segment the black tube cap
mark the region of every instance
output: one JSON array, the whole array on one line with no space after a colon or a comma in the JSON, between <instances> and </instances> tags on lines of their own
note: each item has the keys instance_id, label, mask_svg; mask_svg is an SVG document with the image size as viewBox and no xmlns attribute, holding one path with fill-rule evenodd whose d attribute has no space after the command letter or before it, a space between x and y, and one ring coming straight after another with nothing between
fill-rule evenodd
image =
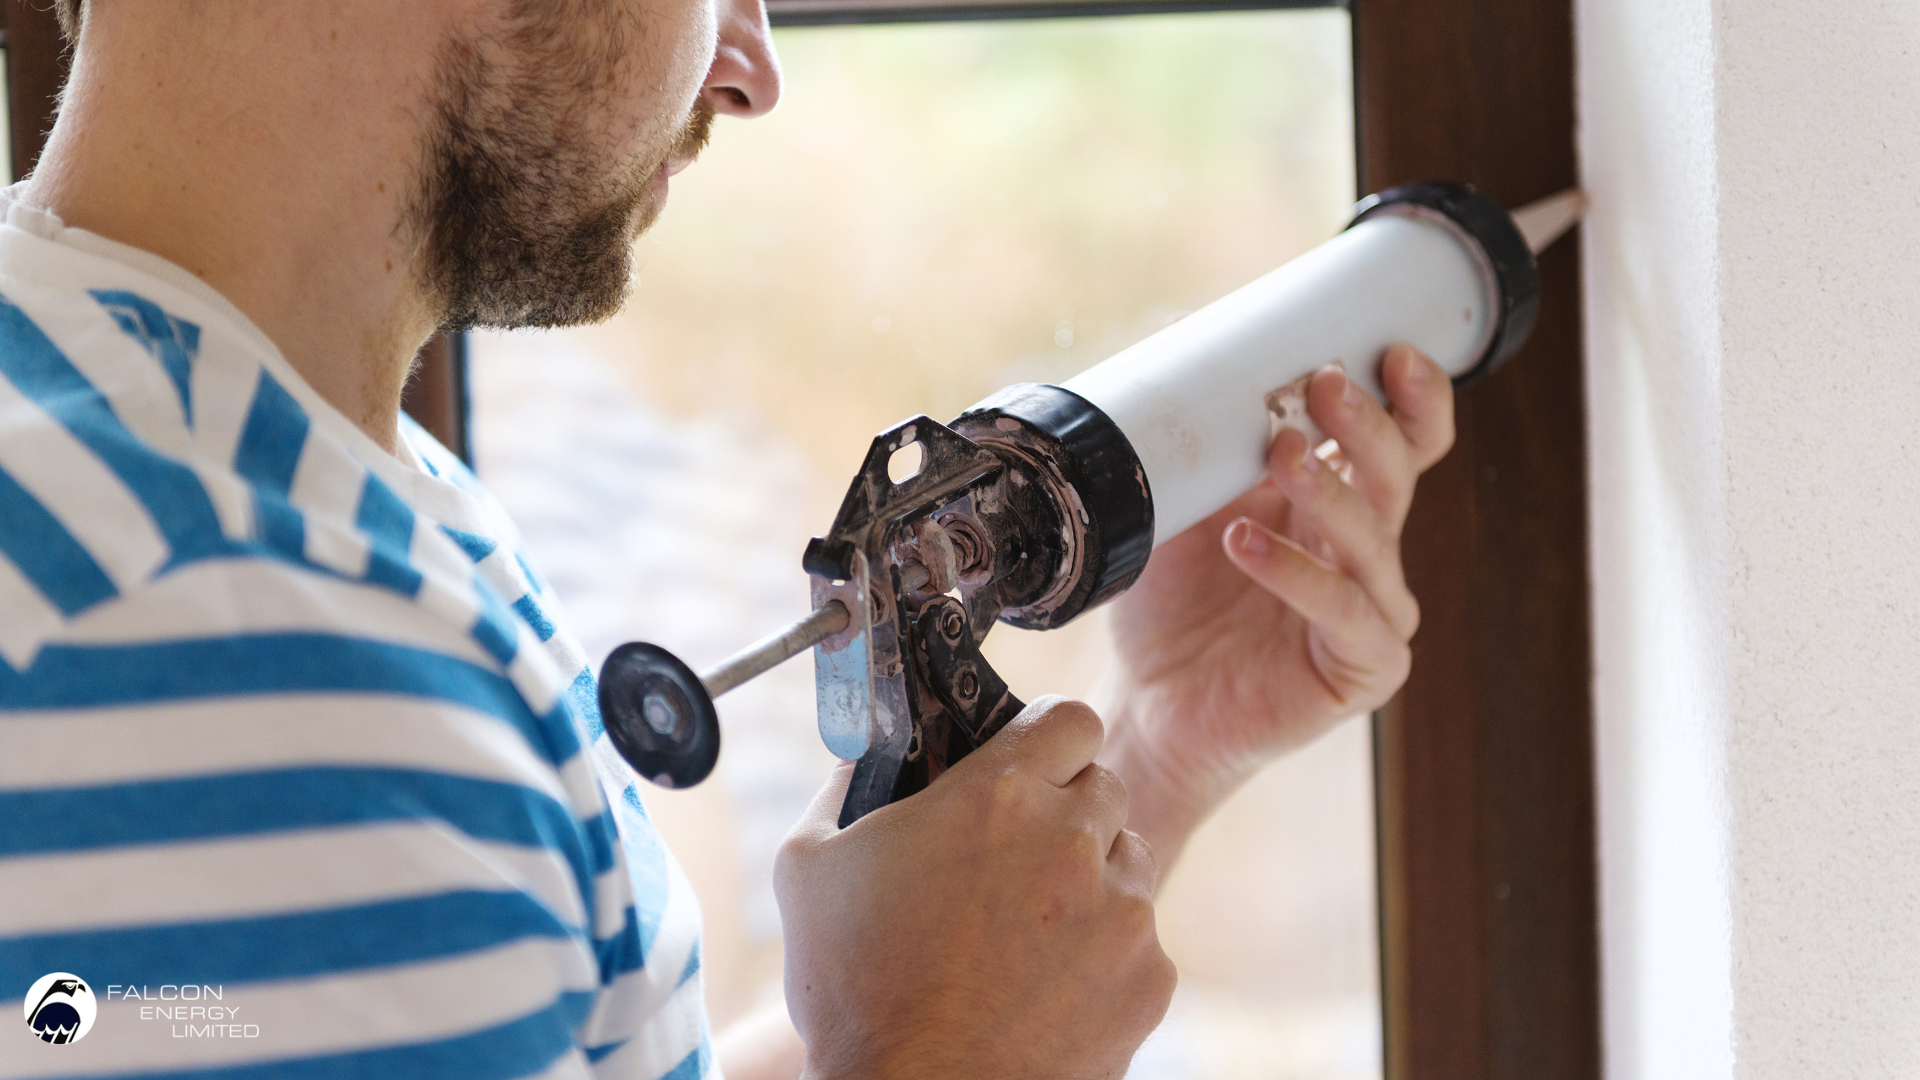
<instances>
[{"instance_id":1,"label":"black tube cap","mask_svg":"<svg viewBox=\"0 0 1920 1080\"><path fill-rule=\"evenodd\" d=\"M1478 242L1492 268L1500 294L1496 326L1488 349L1474 366L1452 379L1456 388L1464 388L1487 378L1526 342L1538 315L1540 294L1537 265L1523 235L1504 207L1469 184L1447 181L1425 181L1398 186L1368 197L1356 206L1349 228L1398 204L1413 204L1440 212Z\"/></svg>"},{"instance_id":2,"label":"black tube cap","mask_svg":"<svg viewBox=\"0 0 1920 1080\"><path fill-rule=\"evenodd\" d=\"M694 786L711 774L719 755L721 735L714 702L696 673L669 651L647 642L629 642L614 650L601 669L598 694L603 723L616 750L641 775L659 786L678 789Z\"/></svg>"},{"instance_id":3,"label":"black tube cap","mask_svg":"<svg viewBox=\"0 0 1920 1080\"><path fill-rule=\"evenodd\" d=\"M1017 421L1029 439L1021 445L1044 453L1080 500L1083 543L1075 586L1054 605L1045 608L1025 603L1001 616L1012 625L1039 630L1059 626L1126 591L1141 573L1153 548L1154 516L1152 494L1143 468L1127 437L1110 417L1084 398L1056 385L1027 383L1009 386L981 401L954 421L956 431L989 445L1003 418ZM1063 520L1058 527L1073 531L1075 523Z\"/></svg>"}]
</instances>

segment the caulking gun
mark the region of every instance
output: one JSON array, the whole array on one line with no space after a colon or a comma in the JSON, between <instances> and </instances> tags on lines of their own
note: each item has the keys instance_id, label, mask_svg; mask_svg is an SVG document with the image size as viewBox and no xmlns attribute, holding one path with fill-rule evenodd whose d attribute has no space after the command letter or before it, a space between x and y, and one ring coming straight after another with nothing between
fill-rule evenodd
<instances>
[{"instance_id":1,"label":"caulking gun","mask_svg":"<svg viewBox=\"0 0 1920 1080\"><path fill-rule=\"evenodd\" d=\"M1405 341L1435 359L1460 388L1488 375L1525 342L1540 301L1534 254L1571 227L1585 207L1579 192L1565 192L1512 213L1466 184L1427 181L1392 189L1361 201L1343 233L1060 385L1018 384L995 393L945 425L917 415L876 436L827 534L809 542L801 563L811 579L813 614L702 674L650 642L623 644L603 664L598 694L612 744L641 775L666 787L686 787L704 780L718 759L720 730L713 699L809 647L815 650L818 724L828 750L857 764L840 816L842 826L917 791L991 736L1024 707L978 648L996 621L1036 630L1057 627L1124 592L1142 572L1155 546L1214 513L1261 481L1270 440L1286 425L1322 441L1305 410L1305 380L1326 364L1340 362L1355 384L1384 401L1375 366L1386 348ZM896 479L898 458L918 454L918 469Z\"/></svg>"}]
</instances>

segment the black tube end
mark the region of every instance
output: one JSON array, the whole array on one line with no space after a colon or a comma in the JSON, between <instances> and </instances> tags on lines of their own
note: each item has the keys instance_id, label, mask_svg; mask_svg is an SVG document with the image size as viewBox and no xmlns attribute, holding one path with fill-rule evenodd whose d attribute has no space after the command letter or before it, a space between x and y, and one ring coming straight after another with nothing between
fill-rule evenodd
<instances>
[{"instance_id":1,"label":"black tube end","mask_svg":"<svg viewBox=\"0 0 1920 1080\"><path fill-rule=\"evenodd\" d=\"M672 653L649 642L628 642L613 651L601 668L598 695L604 725L615 748L638 773L659 786L676 789L695 786L710 775L719 755L721 735L714 703L697 674Z\"/></svg>"},{"instance_id":2,"label":"black tube end","mask_svg":"<svg viewBox=\"0 0 1920 1080\"><path fill-rule=\"evenodd\" d=\"M1056 508L1061 520L1047 523L1042 530L1077 537L1077 554L1065 560L1062 569L1072 583L1052 599L1020 603L1000 616L1013 625L1036 629L1054 628L1126 591L1143 571L1153 546L1154 516L1152 495L1145 472L1128 439L1115 422L1091 402L1063 388L1046 384L1015 384L983 400L954 421L956 431L986 446L1006 442L1047 463L1073 496Z\"/></svg>"},{"instance_id":3,"label":"black tube end","mask_svg":"<svg viewBox=\"0 0 1920 1080\"><path fill-rule=\"evenodd\" d=\"M1474 366L1453 379L1455 387L1462 389L1485 379L1524 345L1537 319L1540 297L1537 265L1524 237L1504 207L1469 184L1450 181L1425 181L1398 186L1368 197L1356 206L1349 228L1396 205L1411 204L1427 208L1444 215L1477 241L1492 267L1500 295L1495 331L1486 352Z\"/></svg>"}]
</instances>

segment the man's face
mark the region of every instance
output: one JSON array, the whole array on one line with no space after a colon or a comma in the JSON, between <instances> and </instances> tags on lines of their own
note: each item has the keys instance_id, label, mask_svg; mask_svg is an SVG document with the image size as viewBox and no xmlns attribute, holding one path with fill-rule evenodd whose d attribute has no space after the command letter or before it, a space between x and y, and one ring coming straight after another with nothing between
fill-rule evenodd
<instances>
[{"instance_id":1,"label":"man's face","mask_svg":"<svg viewBox=\"0 0 1920 1080\"><path fill-rule=\"evenodd\" d=\"M616 313L629 292L632 241L664 208L668 176L692 160L706 141L714 111L698 95L715 47L715 15L705 0L502 0L499 15L455 31L442 43L432 86L421 177L404 225L423 248L425 280L449 327L549 327L598 321Z\"/></svg>"}]
</instances>

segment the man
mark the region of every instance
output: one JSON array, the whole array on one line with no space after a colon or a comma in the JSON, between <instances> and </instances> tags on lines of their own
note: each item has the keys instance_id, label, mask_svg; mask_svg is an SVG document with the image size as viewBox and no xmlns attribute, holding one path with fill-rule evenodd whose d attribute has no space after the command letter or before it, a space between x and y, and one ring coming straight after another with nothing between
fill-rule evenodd
<instances>
[{"instance_id":1,"label":"man","mask_svg":"<svg viewBox=\"0 0 1920 1080\"><path fill-rule=\"evenodd\" d=\"M714 1071L698 981L697 915L625 772L609 761L583 656L542 611L542 590L497 507L453 458L398 413L414 353L437 327L567 325L610 315L628 293L630 247L719 116L754 117L774 107L780 81L759 0L229 0L62 0L75 60L63 108L35 175L7 193L0 242L0 822L0 988L16 996L49 971L70 971L104 988L90 1037L62 1047L0 1042L5 1075L203 1071L211 1075L696 1077ZM1450 387L1431 361L1400 348L1381 360L1391 414L1330 370L1314 378L1309 408L1351 465L1347 480L1288 432L1272 447L1272 483L1162 548L1114 618L1122 669L1102 710L1045 699L922 794L837 830L843 767L783 849L777 881L786 926L788 1007L810 1076L1117 1076L1164 1011L1174 976L1153 932L1152 892L1197 823L1262 762L1385 700L1404 678L1418 610L1402 579L1396 540L1417 477L1452 441ZM735 1076L775 1075L797 1064L765 1052L733 1064Z\"/></svg>"}]
</instances>

